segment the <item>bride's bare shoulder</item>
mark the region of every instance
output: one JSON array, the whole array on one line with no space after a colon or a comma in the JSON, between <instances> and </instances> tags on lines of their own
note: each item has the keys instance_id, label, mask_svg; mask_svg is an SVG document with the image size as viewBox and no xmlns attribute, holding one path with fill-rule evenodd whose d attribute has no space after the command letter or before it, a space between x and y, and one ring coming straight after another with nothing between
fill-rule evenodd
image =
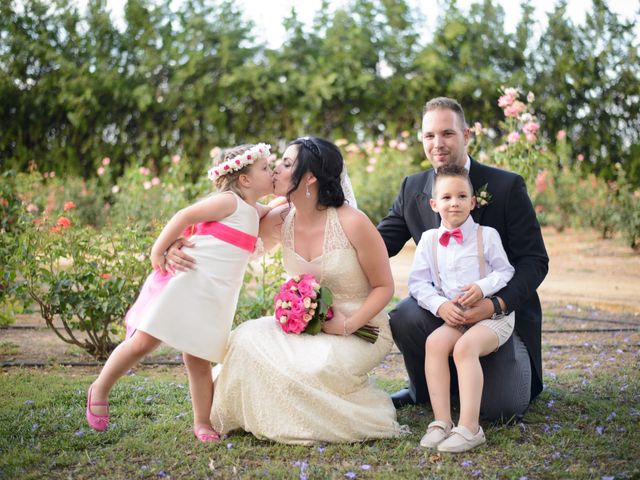
<instances>
[{"instance_id":1,"label":"bride's bare shoulder","mask_svg":"<svg viewBox=\"0 0 640 480\"><path fill-rule=\"evenodd\" d=\"M339 221L345 233L351 242L355 239L369 235L375 231L375 227L365 213L346 204L336 209Z\"/></svg>"}]
</instances>

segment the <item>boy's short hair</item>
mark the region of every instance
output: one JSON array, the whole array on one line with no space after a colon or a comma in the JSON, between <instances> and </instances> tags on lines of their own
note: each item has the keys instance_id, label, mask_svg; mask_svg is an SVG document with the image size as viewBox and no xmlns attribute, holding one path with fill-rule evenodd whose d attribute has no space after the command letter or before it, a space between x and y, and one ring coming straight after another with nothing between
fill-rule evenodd
<instances>
[{"instance_id":1,"label":"boy's short hair","mask_svg":"<svg viewBox=\"0 0 640 480\"><path fill-rule=\"evenodd\" d=\"M470 179L467 169L462 166L455 164L447 164L438 168L435 174L431 194L432 198L435 198L436 194L436 189L438 181L443 178L448 178L453 177L460 178L466 180L469 186L469 190L471 195L473 196L473 186Z\"/></svg>"}]
</instances>

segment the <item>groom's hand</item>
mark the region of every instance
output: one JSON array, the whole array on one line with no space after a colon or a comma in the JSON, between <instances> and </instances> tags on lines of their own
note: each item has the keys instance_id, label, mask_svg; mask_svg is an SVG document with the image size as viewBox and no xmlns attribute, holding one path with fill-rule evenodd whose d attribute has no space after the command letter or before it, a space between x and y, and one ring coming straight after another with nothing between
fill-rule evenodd
<instances>
[{"instance_id":1,"label":"groom's hand","mask_svg":"<svg viewBox=\"0 0 640 480\"><path fill-rule=\"evenodd\" d=\"M464 322L465 325L472 325L482 320L486 319L490 319L494 313L494 307L492 302L489 298L484 298L467 309L463 312Z\"/></svg>"},{"instance_id":2,"label":"groom's hand","mask_svg":"<svg viewBox=\"0 0 640 480\"><path fill-rule=\"evenodd\" d=\"M185 239L179 238L171 245L167 251L166 260L166 268L174 273L177 271L187 271L195 268L196 264L195 259L187 254L181 249L184 247L193 247L195 244Z\"/></svg>"}]
</instances>

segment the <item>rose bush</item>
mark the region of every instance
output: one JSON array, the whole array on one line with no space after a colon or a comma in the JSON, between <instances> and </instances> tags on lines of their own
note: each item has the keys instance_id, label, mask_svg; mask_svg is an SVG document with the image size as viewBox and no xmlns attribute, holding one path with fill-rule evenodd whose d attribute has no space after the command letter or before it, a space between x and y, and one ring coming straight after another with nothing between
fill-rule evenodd
<instances>
[{"instance_id":1,"label":"rose bush","mask_svg":"<svg viewBox=\"0 0 640 480\"><path fill-rule=\"evenodd\" d=\"M147 254L154 237L144 230L123 225L115 229L104 229L99 233L94 227L78 225L72 208L47 215L33 217L31 224L16 240L13 262L20 263L19 271L24 280L26 291L37 305L44 320L60 339L67 343L79 346L98 359L105 359L124 334L122 318L137 296L140 286L150 269Z\"/></svg>"}]
</instances>

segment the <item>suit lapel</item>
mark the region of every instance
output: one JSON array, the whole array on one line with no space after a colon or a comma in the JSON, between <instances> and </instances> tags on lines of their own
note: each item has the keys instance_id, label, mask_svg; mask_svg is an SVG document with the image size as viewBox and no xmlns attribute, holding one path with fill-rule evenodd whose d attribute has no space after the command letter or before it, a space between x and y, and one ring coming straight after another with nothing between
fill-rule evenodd
<instances>
[{"instance_id":1,"label":"suit lapel","mask_svg":"<svg viewBox=\"0 0 640 480\"><path fill-rule=\"evenodd\" d=\"M416 197L417 207L423 223L427 229L439 227L440 222L440 218L438 214L432 210L429 204L434 176L434 172L432 168L428 173L426 182L422 192L417 192Z\"/></svg>"},{"instance_id":2,"label":"suit lapel","mask_svg":"<svg viewBox=\"0 0 640 480\"><path fill-rule=\"evenodd\" d=\"M478 163L471 157L471 162L469 174L470 179L474 190L473 192L474 194L483 186L487 183L485 178L480 171ZM486 206L480 207L477 206L471 213L471 215L475 222L479 224L482 224L481 220L485 211L486 211Z\"/></svg>"}]
</instances>

